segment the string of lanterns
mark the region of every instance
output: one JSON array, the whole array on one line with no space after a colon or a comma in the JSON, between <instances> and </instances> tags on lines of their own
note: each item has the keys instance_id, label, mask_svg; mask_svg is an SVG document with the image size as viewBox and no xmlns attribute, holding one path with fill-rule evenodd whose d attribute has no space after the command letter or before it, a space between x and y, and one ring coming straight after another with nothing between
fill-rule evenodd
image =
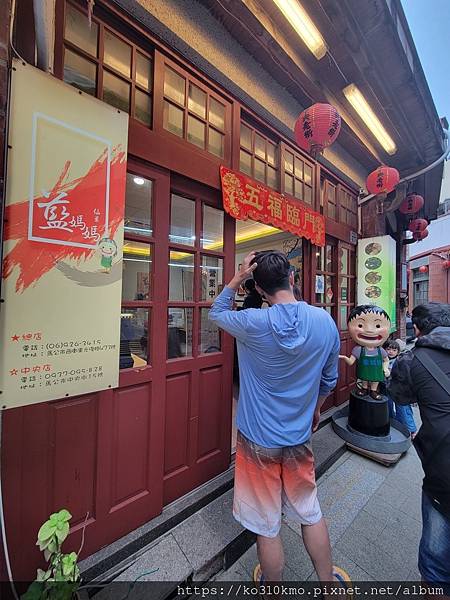
<instances>
[{"instance_id":1,"label":"string of lanterns","mask_svg":"<svg viewBox=\"0 0 450 600\"><path fill-rule=\"evenodd\" d=\"M295 123L294 130L295 138L299 147L315 157L336 140L341 128L341 118L336 108L329 104L323 103L316 103L300 113ZM399 211L410 219L408 229L412 232L414 240L419 241L425 239L429 234L427 220L422 218L411 218L424 207L424 198L416 193L409 193L400 204ZM400 174L397 169L385 165L381 165L367 176L366 185L370 194L377 195L388 194L396 188L400 181Z\"/></svg>"}]
</instances>

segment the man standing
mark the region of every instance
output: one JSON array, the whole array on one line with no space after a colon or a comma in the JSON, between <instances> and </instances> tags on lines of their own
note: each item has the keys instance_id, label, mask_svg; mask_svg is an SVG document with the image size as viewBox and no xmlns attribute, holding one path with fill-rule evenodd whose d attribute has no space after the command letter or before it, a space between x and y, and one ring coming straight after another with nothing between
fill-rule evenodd
<instances>
[{"instance_id":1,"label":"man standing","mask_svg":"<svg viewBox=\"0 0 450 600\"><path fill-rule=\"evenodd\" d=\"M420 410L422 425L413 442L420 458L425 475L423 482L422 501L422 512L423 528L419 551L419 570L424 580L428 583L444 584L444 593L450 597L450 335L450 304L429 303L415 307L412 313L412 320L417 340L414 349L399 356L392 370L389 394L396 403L405 405L417 402Z\"/></svg>"},{"instance_id":2,"label":"man standing","mask_svg":"<svg viewBox=\"0 0 450 600\"><path fill-rule=\"evenodd\" d=\"M337 568L333 571L328 531L318 503L313 458L310 441L312 430L318 427L321 405L337 383L340 340L335 324L326 311L295 300L293 293L293 276L288 259L281 252L265 251L246 256L239 271L216 299L210 311L210 319L236 338L240 371L240 390L237 415L238 438L237 442L233 514L242 525L257 534L257 548L260 565L255 570L255 581L281 581L284 564L283 546L279 535L282 511L289 517L301 524L304 543L321 581L330 581L339 574ZM267 310L250 309L237 312L231 310L236 290L253 273L257 291L271 304Z\"/></svg>"}]
</instances>

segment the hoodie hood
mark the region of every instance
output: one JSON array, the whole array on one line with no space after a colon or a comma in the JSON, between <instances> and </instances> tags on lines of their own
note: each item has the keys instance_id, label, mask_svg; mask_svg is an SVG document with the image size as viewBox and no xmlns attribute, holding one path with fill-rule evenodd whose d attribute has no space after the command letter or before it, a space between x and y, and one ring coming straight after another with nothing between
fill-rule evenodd
<instances>
[{"instance_id":1,"label":"hoodie hood","mask_svg":"<svg viewBox=\"0 0 450 600\"><path fill-rule=\"evenodd\" d=\"M429 334L419 337L416 342L416 347L421 347L434 348L434 349L450 351L450 327L435 327Z\"/></svg>"},{"instance_id":2,"label":"hoodie hood","mask_svg":"<svg viewBox=\"0 0 450 600\"><path fill-rule=\"evenodd\" d=\"M303 302L297 302L286 304L277 304L268 309L268 313L269 325L272 331L273 337L277 345L289 354L293 354L297 353L298 349L304 344L308 329L307 324L301 317Z\"/></svg>"}]
</instances>

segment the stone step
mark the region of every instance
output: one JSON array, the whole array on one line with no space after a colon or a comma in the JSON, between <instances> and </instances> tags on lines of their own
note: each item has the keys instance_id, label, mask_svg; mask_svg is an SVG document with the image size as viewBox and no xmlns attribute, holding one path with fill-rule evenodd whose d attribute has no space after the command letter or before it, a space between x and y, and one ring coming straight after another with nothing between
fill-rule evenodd
<instances>
[{"instance_id":1,"label":"stone step","mask_svg":"<svg viewBox=\"0 0 450 600\"><path fill-rule=\"evenodd\" d=\"M162 527L164 513L173 513L183 505L178 501L164 510L162 515L131 535L131 539L118 541L110 557L108 570L108 558L105 554L95 569L95 557L82 562L86 564L82 579L91 583L111 581L114 588L126 586L133 582L161 582L153 591L152 598L165 598L175 591L177 586L189 582L206 582L218 573L228 569L254 544L255 536L236 522L232 515L233 494L232 485L233 468L221 475L214 489L223 491L216 496L213 489L209 489L209 501L199 506L200 496L191 493L191 503L186 497L182 499L187 516L169 528ZM320 477L345 451L345 443L333 431L327 418L313 436L312 441L316 462L316 478ZM99 600L106 594L111 597L111 591L106 588L94 596ZM159 530L161 533L146 544L141 542ZM152 528L151 523L158 520L162 521ZM141 545L138 549L134 549L138 541ZM114 597L120 592L115 588ZM140 530L144 535L138 538ZM172 524L175 517L171 514Z\"/></svg>"}]
</instances>

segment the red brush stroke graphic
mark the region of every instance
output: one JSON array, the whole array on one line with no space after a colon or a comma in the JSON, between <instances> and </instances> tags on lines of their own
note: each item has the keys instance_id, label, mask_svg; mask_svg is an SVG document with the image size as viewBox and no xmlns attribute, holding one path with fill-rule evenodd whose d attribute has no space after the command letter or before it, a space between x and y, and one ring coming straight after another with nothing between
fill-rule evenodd
<instances>
[{"instance_id":1,"label":"red brush stroke graphic","mask_svg":"<svg viewBox=\"0 0 450 600\"><path fill-rule=\"evenodd\" d=\"M96 250L32 241L28 240L29 200L6 206L5 215L5 240L19 240L13 249L6 254L3 263L3 278L9 278L16 266L20 269L15 288L17 293L21 293L35 283L61 260L87 260ZM104 199L105 191L106 152L95 161L85 176L71 181L65 181L71 165L70 160L66 163L51 191L52 196L64 191L70 194L71 206L84 206L89 198L89 203L96 204ZM109 237L113 238L123 218L123 203L126 181L126 154L116 148L113 152L113 157L110 167ZM42 197L34 201L49 201ZM73 234L75 240L78 234L75 230ZM66 239L71 240L70 234Z\"/></svg>"}]
</instances>

